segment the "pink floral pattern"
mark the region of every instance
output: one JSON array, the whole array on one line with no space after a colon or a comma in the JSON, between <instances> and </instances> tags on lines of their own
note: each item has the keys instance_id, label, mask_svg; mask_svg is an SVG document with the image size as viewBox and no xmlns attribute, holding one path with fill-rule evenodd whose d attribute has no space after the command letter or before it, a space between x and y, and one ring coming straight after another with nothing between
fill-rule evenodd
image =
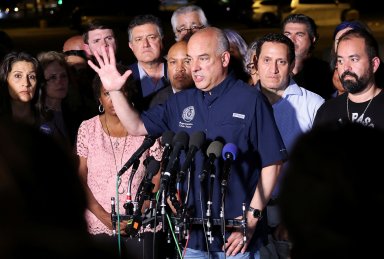
<instances>
[{"instance_id":1,"label":"pink floral pattern","mask_svg":"<svg viewBox=\"0 0 384 259\"><path fill-rule=\"evenodd\" d=\"M110 137L104 132L98 115L88 120L83 121L79 128L78 133L76 146L77 150L77 155L82 157L87 158L88 174L87 183L95 198L107 212L111 212L111 197L116 197L117 177L117 173L140 146L144 140L144 136L129 136L120 138ZM158 139L153 146L142 155L140 164L134 176L131 187L132 201L136 195L137 190L145 174L145 166L142 164L145 158L152 155L156 160L161 161L162 149ZM116 212L120 214L124 214L126 210L122 207L126 201L128 182L131 172L132 166L121 177L121 182L118 188L118 200L116 199ZM106 233L112 236L112 231L107 228L93 213L87 210L85 216L88 223L89 232L92 234ZM117 148L111 146L111 141L114 145L118 143ZM117 203L119 203L119 208L118 210Z\"/></svg>"}]
</instances>

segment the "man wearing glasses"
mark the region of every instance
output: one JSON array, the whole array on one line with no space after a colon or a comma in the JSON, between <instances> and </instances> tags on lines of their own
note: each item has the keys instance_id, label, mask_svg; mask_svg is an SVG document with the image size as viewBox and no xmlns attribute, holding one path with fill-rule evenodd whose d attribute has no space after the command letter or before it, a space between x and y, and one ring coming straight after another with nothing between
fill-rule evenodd
<instances>
[{"instance_id":1,"label":"man wearing glasses","mask_svg":"<svg viewBox=\"0 0 384 259\"><path fill-rule=\"evenodd\" d=\"M201 7L194 5L190 5L186 6L183 6L175 10L172 15L171 20L172 28L175 35L175 40L177 41L184 40L188 40L192 34L199 30L209 26L206 16L204 12Z\"/></svg>"}]
</instances>

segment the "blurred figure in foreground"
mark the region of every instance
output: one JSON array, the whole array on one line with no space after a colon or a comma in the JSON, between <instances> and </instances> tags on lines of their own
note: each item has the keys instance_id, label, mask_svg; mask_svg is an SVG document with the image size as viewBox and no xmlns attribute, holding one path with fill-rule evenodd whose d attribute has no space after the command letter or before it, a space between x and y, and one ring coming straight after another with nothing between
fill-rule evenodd
<instances>
[{"instance_id":1,"label":"blurred figure in foreground","mask_svg":"<svg viewBox=\"0 0 384 259\"><path fill-rule=\"evenodd\" d=\"M56 143L53 139L41 133L35 128L29 125L14 123L0 123L0 211L0 258L20 259L29 257L46 259L51 258L118 258L116 253L101 246L96 246L92 243L86 228L86 223L83 215L86 207L85 194L77 174L77 159L69 152Z\"/></svg>"},{"instance_id":2,"label":"blurred figure in foreground","mask_svg":"<svg viewBox=\"0 0 384 259\"><path fill-rule=\"evenodd\" d=\"M383 238L369 238L372 234L372 228L379 231L383 229L384 212L377 207L384 204L384 191L382 184L384 180L382 170L382 153L378 152L384 145L384 131L356 124L349 124L338 127L331 127L327 126L315 128L300 137L291 152L289 165L281 189L281 209L282 219L287 228L293 244L291 259L348 258L376 258L381 252Z\"/></svg>"}]
</instances>

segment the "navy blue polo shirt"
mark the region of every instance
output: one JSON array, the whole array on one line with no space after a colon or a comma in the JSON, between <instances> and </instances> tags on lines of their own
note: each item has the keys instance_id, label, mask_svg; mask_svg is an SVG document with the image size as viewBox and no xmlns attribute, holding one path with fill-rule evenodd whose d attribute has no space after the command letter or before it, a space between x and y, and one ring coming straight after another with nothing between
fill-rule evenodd
<instances>
[{"instance_id":1,"label":"navy blue polo shirt","mask_svg":"<svg viewBox=\"0 0 384 259\"><path fill-rule=\"evenodd\" d=\"M189 190L187 205L193 211L190 216L196 218L206 218L207 198L207 186L206 182L201 183L199 178L206 159L206 148L211 141L218 140L224 143L234 143L238 149L236 160L232 163L225 200L225 211L224 215L226 219L233 219L242 215L242 202L246 203L247 209L253 196L261 169L264 167L286 159L285 147L275 122L272 108L264 96L258 91L242 81L235 79L231 73L226 79L209 92L204 92L195 88L184 90L170 97L164 105L158 105L143 113L141 117L149 134L159 136L166 130L170 130L174 132L185 131L190 135L198 131L204 131L207 138L207 145L196 153L189 187L186 179L183 184L182 194L186 195L186 191ZM219 219L221 207L221 178L224 162L221 157L215 161L216 179L214 183L212 202L212 218ZM200 250L207 250L202 226L194 226L191 232L188 247ZM220 251L223 244L219 228L214 231L217 236L210 247L210 251ZM179 159L182 165L186 152L182 152Z\"/></svg>"}]
</instances>

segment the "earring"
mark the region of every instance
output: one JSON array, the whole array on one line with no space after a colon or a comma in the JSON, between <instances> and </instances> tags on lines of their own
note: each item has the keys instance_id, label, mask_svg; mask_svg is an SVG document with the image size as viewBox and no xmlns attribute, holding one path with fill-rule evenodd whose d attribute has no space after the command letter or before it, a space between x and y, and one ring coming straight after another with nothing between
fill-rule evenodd
<instances>
[{"instance_id":1,"label":"earring","mask_svg":"<svg viewBox=\"0 0 384 259\"><path fill-rule=\"evenodd\" d=\"M99 112L102 113L104 112L104 108L102 104L100 103L98 107Z\"/></svg>"}]
</instances>

